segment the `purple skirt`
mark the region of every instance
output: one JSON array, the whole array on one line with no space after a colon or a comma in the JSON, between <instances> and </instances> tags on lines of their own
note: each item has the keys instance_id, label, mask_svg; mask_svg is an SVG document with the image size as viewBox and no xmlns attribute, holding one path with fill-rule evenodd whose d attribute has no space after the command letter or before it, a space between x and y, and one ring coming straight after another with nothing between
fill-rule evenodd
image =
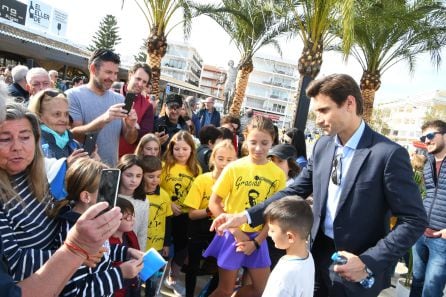
<instances>
[{"instance_id":1,"label":"purple skirt","mask_svg":"<svg viewBox=\"0 0 446 297\"><path fill-rule=\"evenodd\" d=\"M270 267L271 263L266 240L261 243L259 249L254 251L251 255L247 256L242 252L236 252L236 241L232 234L228 231L224 231L223 236L216 235L206 250L203 254L204 258L211 256L216 258L218 266L223 269L230 270L237 270L242 267L251 268L263 268ZM258 233L246 233L251 239L256 237Z\"/></svg>"}]
</instances>

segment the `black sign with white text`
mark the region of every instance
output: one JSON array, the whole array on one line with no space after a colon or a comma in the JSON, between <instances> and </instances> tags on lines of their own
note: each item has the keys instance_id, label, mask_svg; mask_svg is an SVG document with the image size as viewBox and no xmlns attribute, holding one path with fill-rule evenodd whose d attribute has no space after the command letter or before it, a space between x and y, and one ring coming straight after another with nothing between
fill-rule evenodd
<instances>
[{"instance_id":1,"label":"black sign with white text","mask_svg":"<svg viewBox=\"0 0 446 297\"><path fill-rule=\"evenodd\" d=\"M0 17L14 22L25 26L25 22L27 5L21 2L13 0L0 0Z\"/></svg>"}]
</instances>

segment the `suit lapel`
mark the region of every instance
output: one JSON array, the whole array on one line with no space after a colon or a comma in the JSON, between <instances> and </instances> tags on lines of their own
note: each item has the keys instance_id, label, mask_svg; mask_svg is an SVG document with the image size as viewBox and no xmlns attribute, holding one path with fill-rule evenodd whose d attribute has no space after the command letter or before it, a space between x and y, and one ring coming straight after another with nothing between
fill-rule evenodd
<instances>
[{"instance_id":1,"label":"suit lapel","mask_svg":"<svg viewBox=\"0 0 446 297\"><path fill-rule=\"evenodd\" d=\"M345 202L357 179L360 170L363 164L370 152L369 146L371 145L372 139L372 130L366 125L362 136L355 151L349 168L346 176L344 179L345 183L343 187L339 202L337 208L335 218L339 212L339 211Z\"/></svg>"},{"instance_id":2,"label":"suit lapel","mask_svg":"<svg viewBox=\"0 0 446 297\"><path fill-rule=\"evenodd\" d=\"M316 179L318 186L316 187L315 192L319 191L319 195L322 196L321 203L320 208L321 206L321 215L325 216L326 203L328 195L328 186L331 173L332 169L332 164L335 148L334 137L330 137L332 138L327 142L325 147L320 153L321 155L319 160L320 164L319 166L320 170L313 178L317 178Z\"/></svg>"}]
</instances>

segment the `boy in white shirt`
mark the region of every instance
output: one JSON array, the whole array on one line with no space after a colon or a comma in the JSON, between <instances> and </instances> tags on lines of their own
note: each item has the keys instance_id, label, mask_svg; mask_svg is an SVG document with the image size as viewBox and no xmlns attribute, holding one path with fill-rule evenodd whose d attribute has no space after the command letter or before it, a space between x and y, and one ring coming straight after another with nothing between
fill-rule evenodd
<instances>
[{"instance_id":1,"label":"boy in white shirt","mask_svg":"<svg viewBox=\"0 0 446 297\"><path fill-rule=\"evenodd\" d=\"M274 242L277 249L286 249L286 255L281 258L270 275L262 297L312 297L314 290L314 283L315 271L313 259L311 254L308 250L306 241L309 235L313 222L313 216L311 208L304 200L296 196L285 197L270 204L266 209L264 213L265 220L268 224L269 229L268 234Z\"/></svg>"}]
</instances>

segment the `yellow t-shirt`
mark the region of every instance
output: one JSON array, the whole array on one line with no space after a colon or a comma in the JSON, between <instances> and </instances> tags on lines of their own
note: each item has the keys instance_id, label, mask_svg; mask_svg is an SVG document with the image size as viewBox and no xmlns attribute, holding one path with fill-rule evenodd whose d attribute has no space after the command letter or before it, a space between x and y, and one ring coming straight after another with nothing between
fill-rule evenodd
<instances>
[{"instance_id":1,"label":"yellow t-shirt","mask_svg":"<svg viewBox=\"0 0 446 297\"><path fill-rule=\"evenodd\" d=\"M187 212L187 207L183 205L184 200L188 193L192 185L195 178L186 165L176 164L172 167L168 173L164 169L161 174L161 187L166 190L172 202L176 203L177 205L181 207L183 212Z\"/></svg>"},{"instance_id":2,"label":"yellow t-shirt","mask_svg":"<svg viewBox=\"0 0 446 297\"><path fill-rule=\"evenodd\" d=\"M147 250L152 247L158 251L162 249L164 245L164 240L166 224L166 218L173 215L171 207L171 203L170 198L166 191L161 188L159 195L155 194L147 194L146 197L150 204L149 215L149 220L147 240L147 244L146 246Z\"/></svg>"},{"instance_id":3,"label":"yellow t-shirt","mask_svg":"<svg viewBox=\"0 0 446 297\"><path fill-rule=\"evenodd\" d=\"M224 209L226 213L239 213L264 201L278 191L286 187L286 177L284 172L277 165L270 161L262 165L258 165L251 162L248 157L244 157L233 162L226 167L212 189L215 193L223 199ZM255 232L261 230L261 226L252 229L248 224L241 225L241 230L245 232Z\"/></svg>"},{"instance_id":4,"label":"yellow t-shirt","mask_svg":"<svg viewBox=\"0 0 446 297\"><path fill-rule=\"evenodd\" d=\"M212 187L216 181L212 177L212 172L208 172L201 175L197 176L192 185L187 196L184 201L184 205L189 207L193 209L207 209L209 201L212 191Z\"/></svg>"}]
</instances>

